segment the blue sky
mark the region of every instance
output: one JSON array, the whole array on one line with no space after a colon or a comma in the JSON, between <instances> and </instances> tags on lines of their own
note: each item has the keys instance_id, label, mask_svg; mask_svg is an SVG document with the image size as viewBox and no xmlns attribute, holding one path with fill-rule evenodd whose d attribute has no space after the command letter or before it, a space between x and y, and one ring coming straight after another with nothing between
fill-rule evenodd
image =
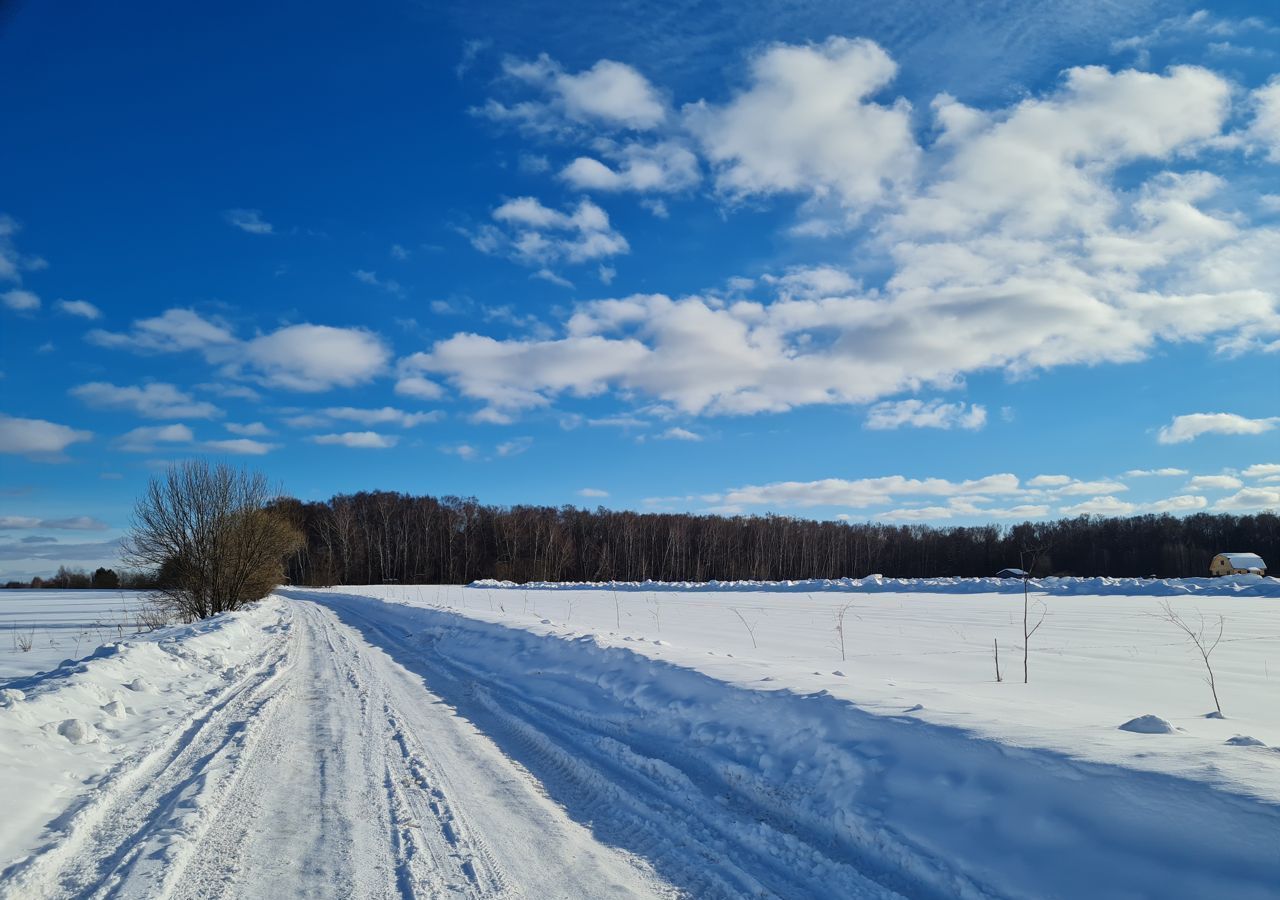
<instances>
[{"instance_id":1,"label":"blue sky","mask_svg":"<svg viewBox=\"0 0 1280 900\"><path fill-rule=\"evenodd\" d=\"M1249 511L1280 505L1280 23L1262 5L1121 2L1035 3L725 5L519 3L478 13L466 4L225 4L203 19L163 3L83 8L72 21L45 4L17 4L0 17L0 87L6 112L0 168L0 578L108 560L140 486L166 462L202 454L258 467L302 499L376 488L524 503L783 514L959 524L1094 513Z\"/></svg>"}]
</instances>

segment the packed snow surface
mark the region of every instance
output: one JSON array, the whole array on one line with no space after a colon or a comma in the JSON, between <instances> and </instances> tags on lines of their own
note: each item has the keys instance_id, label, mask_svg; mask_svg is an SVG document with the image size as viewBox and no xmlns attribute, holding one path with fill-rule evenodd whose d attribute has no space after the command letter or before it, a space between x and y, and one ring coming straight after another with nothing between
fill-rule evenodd
<instances>
[{"instance_id":1,"label":"packed snow surface","mask_svg":"<svg viewBox=\"0 0 1280 900\"><path fill-rule=\"evenodd\" d=\"M1280 871L1280 715L1270 669L1280 678L1280 580L1236 579L1148 582L1029 586L1031 623L1048 613L1031 642L1028 685L1022 679L1022 584L847 582L735 585L372 587L284 591L238 613L114 644L44 674L0 681L0 796L24 798L0 823L0 897L372 896L567 897L1275 897ZM1205 718L1214 708L1200 657L1163 607L1225 636L1212 657L1225 718ZM997 640L1003 681L994 678Z\"/></svg>"}]
</instances>

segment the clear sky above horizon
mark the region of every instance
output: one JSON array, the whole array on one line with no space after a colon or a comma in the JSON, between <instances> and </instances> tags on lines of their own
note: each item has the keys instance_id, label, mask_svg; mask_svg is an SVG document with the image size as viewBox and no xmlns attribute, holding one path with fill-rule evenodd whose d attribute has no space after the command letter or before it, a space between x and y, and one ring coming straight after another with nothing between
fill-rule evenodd
<instances>
[{"instance_id":1,"label":"clear sky above horizon","mask_svg":"<svg viewBox=\"0 0 1280 900\"><path fill-rule=\"evenodd\" d=\"M953 524L1101 513L1248 511L1280 508L1280 18L1263 3L1043 2L728 4L424 4L388 0L362 6L291 2L191 8L150 2L66 8L30 2L0 6L0 473L0 579L110 561L139 487L166 463L200 454L258 467L303 500L368 489L476 497L485 502L754 513Z\"/></svg>"}]
</instances>

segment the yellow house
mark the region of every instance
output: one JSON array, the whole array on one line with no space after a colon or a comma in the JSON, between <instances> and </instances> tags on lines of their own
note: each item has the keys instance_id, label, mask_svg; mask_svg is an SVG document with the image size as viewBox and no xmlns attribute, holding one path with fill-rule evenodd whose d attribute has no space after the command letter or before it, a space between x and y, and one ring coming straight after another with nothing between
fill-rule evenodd
<instances>
[{"instance_id":1,"label":"yellow house","mask_svg":"<svg viewBox=\"0 0 1280 900\"><path fill-rule=\"evenodd\" d=\"M1266 575L1266 565L1262 558L1255 553L1227 552L1214 556L1211 562L1210 569L1211 576L1222 576L1236 574L1251 574Z\"/></svg>"}]
</instances>

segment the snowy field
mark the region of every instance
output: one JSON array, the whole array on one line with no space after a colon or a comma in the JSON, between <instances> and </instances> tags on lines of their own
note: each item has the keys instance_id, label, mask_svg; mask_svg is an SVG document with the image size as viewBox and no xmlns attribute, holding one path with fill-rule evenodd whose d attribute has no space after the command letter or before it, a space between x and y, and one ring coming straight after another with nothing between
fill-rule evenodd
<instances>
[{"instance_id":1,"label":"snowy field","mask_svg":"<svg viewBox=\"0 0 1280 900\"><path fill-rule=\"evenodd\" d=\"M144 593L130 590L7 590L0 590L0 680L54 668L65 659L76 659L107 641L122 639L142 629L147 607Z\"/></svg>"},{"instance_id":2,"label":"snowy field","mask_svg":"<svg viewBox=\"0 0 1280 900\"><path fill-rule=\"evenodd\" d=\"M1242 578L1167 582L1081 580L1033 583L1032 622L1047 613L1030 646L1030 684L1022 684L1022 586L985 580L717 585L383 587L289 590L233 615L109 644L84 660L0 683L0 796L24 798L0 820L0 897L370 896L559 897L1276 897L1280 863L1280 580ZM1214 706L1195 647L1164 615L1164 603L1193 625L1225 623L1212 660L1225 719L1204 717ZM1167 734L1121 730L1120 725L1147 714L1167 723ZM994 641L999 641L1004 682L995 682Z\"/></svg>"}]
</instances>

